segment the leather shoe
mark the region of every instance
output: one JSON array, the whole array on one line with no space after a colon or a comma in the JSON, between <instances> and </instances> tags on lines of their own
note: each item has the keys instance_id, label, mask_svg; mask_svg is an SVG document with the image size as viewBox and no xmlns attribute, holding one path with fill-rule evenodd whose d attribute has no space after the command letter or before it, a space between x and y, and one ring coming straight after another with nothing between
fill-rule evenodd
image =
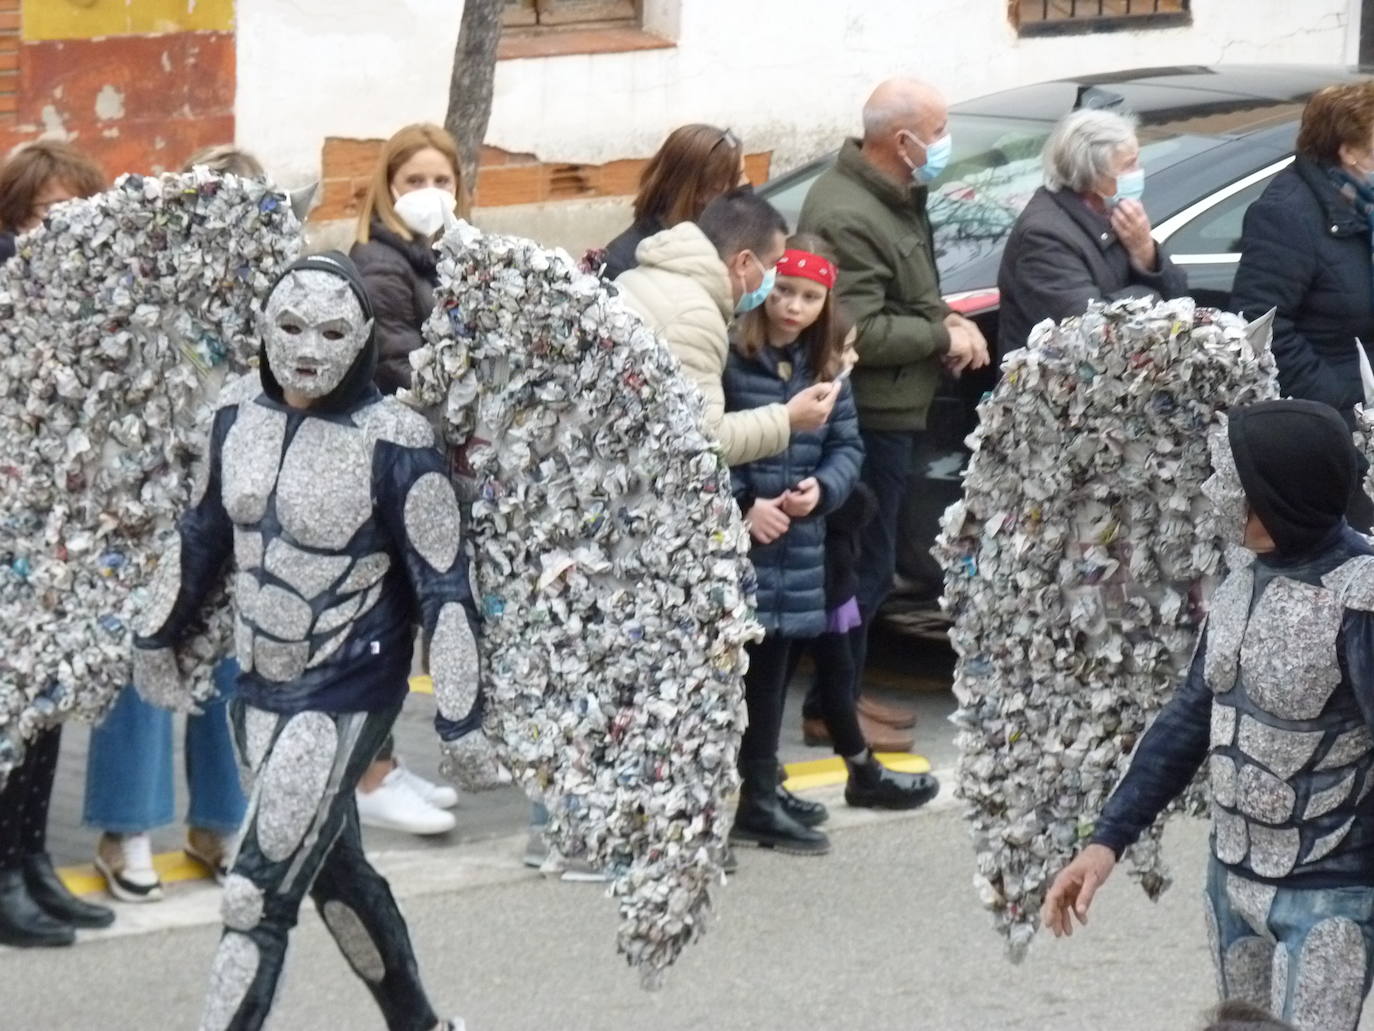
<instances>
[{"instance_id":1,"label":"leather shoe","mask_svg":"<svg viewBox=\"0 0 1374 1031\"><path fill-rule=\"evenodd\" d=\"M46 914L75 927L95 929L109 927L115 921L115 912L108 907L89 903L72 894L61 881L47 853L36 853L23 857L25 883L32 899Z\"/></svg>"},{"instance_id":2,"label":"leather shoe","mask_svg":"<svg viewBox=\"0 0 1374 1031\"><path fill-rule=\"evenodd\" d=\"M877 752L909 752L914 743L914 735L875 721L859 712L857 719L863 736L871 749Z\"/></svg>"},{"instance_id":3,"label":"leather shoe","mask_svg":"<svg viewBox=\"0 0 1374 1031\"><path fill-rule=\"evenodd\" d=\"M858 712L876 722L898 729L910 729L917 724L917 715L915 711L887 704L867 695L861 695L856 703Z\"/></svg>"},{"instance_id":4,"label":"leather shoe","mask_svg":"<svg viewBox=\"0 0 1374 1031\"><path fill-rule=\"evenodd\" d=\"M826 723L821 719L803 718L802 727L804 742L807 746L816 747L827 747L832 745L832 739Z\"/></svg>"},{"instance_id":5,"label":"leather shoe","mask_svg":"<svg viewBox=\"0 0 1374 1031\"><path fill-rule=\"evenodd\" d=\"M22 866L0 872L0 944L22 947L56 947L72 945L75 941L75 929L71 924L60 921L44 912L29 894Z\"/></svg>"}]
</instances>

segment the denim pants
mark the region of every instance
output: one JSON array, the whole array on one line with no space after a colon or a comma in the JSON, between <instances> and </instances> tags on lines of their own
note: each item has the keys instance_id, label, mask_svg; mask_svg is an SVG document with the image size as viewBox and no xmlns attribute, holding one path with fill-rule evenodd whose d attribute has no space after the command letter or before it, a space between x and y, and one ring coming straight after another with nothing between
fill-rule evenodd
<instances>
[{"instance_id":1,"label":"denim pants","mask_svg":"<svg viewBox=\"0 0 1374 1031\"><path fill-rule=\"evenodd\" d=\"M1208 928L1221 998L1240 998L1268 1011L1302 1031L1355 1031L1374 973L1374 885L1330 888L1289 888L1267 885L1232 873L1213 858L1210 862L1206 888Z\"/></svg>"},{"instance_id":2,"label":"denim pants","mask_svg":"<svg viewBox=\"0 0 1374 1031\"><path fill-rule=\"evenodd\" d=\"M147 704L131 686L124 688L106 719L91 732L83 821L93 828L120 834L143 833L174 822L173 751L173 714ZM214 670L215 697L201 705L202 713L186 717L184 752L189 799L187 825L225 835L237 832L246 807L225 707L234 694L239 668L233 659L225 659Z\"/></svg>"}]
</instances>

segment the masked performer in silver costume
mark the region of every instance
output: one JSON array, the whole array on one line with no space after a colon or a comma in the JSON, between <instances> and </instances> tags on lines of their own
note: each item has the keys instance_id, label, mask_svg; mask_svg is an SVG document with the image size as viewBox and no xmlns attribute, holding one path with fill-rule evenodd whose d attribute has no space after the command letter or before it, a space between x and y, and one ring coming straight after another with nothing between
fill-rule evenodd
<instances>
[{"instance_id":1,"label":"masked performer in silver costume","mask_svg":"<svg viewBox=\"0 0 1374 1031\"><path fill-rule=\"evenodd\" d=\"M1217 591L1186 681L1140 742L1128 772L1105 806L1088 846L1058 877L1046 900L1042 919L1057 935L1071 932L1071 918L1084 919L1093 896L1124 850L1140 836L1208 758L1214 817L1207 912L1221 995L1267 1007L1302 1031L1354 1031L1374 973L1374 618L1374 547L1345 523L1344 514L1357 480L1357 461L1348 428L1333 409L1308 401L1270 401L1231 411L1225 433L1213 439L1214 476L1203 485L1236 541L1255 554L1237 561Z\"/></svg>"},{"instance_id":2,"label":"masked performer in silver costume","mask_svg":"<svg viewBox=\"0 0 1374 1031\"><path fill-rule=\"evenodd\" d=\"M264 304L260 373L225 387L215 416L207 460L174 543L160 561L135 651L135 683L149 701L176 709L188 706L175 650L233 556L237 656L243 670L232 714L235 737L254 784L240 846L223 890L224 931L214 963L202 1029L259 1029L268 1015L299 906L308 891L348 962L376 997L388 1028L415 1031L462 1026L439 1021L423 991L406 926L388 886L363 855L354 796L355 784L391 728L405 695L416 621L424 627L448 765L463 780L490 754L481 736L475 622L460 539L460 510L428 421L371 386L376 356L370 303L351 263L340 253L299 260L276 283Z\"/></svg>"}]
</instances>

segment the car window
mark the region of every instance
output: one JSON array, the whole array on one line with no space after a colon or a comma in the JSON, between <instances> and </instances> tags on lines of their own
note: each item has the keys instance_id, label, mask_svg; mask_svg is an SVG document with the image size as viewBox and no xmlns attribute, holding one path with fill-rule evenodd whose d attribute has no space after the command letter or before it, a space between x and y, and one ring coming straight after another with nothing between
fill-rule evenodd
<instances>
[{"instance_id":1,"label":"car window","mask_svg":"<svg viewBox=\"0 0 1374 1031\"><path fill-rule=\"evenodd\" d=\"M1167 241L1170 255L1219 254L1239 253L1244 214L1248 208L1262 193L1273 179L1268 176L1217 203L1178 229Z\"/></svg>"},{"instance_id":2,"label":"car window","mask_svg":"<svg viewBox=\"0 0 1374 1031\"><path fill-rule=\"evenodd\" d=\"M955 161L933 186L929 209L934 230L936 257L943 274L999 252L1017 217L1044 180L1040 153L1052 127L1045 124L969 116L950 119L955 142ZM1142 132L1141 163L1148 172L1167 165L1214 145L1203 137L1173 136L1152 139Z\"/></svg>"}]
</instances>

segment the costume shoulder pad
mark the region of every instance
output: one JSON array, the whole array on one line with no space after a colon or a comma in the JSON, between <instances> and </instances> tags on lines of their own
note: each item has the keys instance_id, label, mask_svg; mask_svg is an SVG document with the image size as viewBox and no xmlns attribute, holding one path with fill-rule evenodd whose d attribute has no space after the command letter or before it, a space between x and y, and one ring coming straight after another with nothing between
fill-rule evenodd
<instances>
[{"instance_id":1,"label":"costume shoulder pad","mask_svg":"<svg viewBox=\"0 0 1374 1031\"><path fill-rule=\"evenodd\" d=\"M1374 612L1374 555L1361 555L1350 559L1322 578L1323 585L1335 593L1344 607L1361 611Z\"/></svg>"},{"instance_id":2,"label":"costume shoulder pad","mask_svg":"<svg viewBox=\"0 0 1374 1031\"><path fill-rule=\"evenodd\" d=\"M435 446L436 440L433 428L427 419L418 411L391 397L384 397L379 402L367 406L354 413L353 422L375 440L384 441L405 447L426 448Z\"/></svg>"},{"instance_id":3,"label":"costume shoulder pad","mask_svg":"<svg viewBox=\"0 0 1374 1031\"><path fill-rule=\"evenodd\" d=\"M257 369L250 369L243 374L226 378L215 400L215 409L241 405L254 399L262 394L261 380Z\"/></svg>"}]
</instances>

